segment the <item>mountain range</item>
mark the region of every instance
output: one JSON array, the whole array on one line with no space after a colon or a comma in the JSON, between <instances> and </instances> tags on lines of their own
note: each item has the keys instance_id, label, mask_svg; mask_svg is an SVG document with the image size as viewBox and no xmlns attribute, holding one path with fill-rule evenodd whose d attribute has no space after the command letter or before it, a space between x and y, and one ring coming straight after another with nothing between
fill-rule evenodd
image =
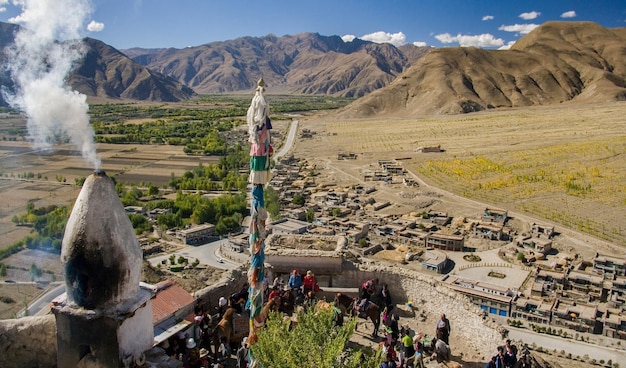
<instances>
[{"instance_id":1,"label":"mountain range","mask_svg":"<svg viewBox=\"0 0 626 368\"><path fill-rule=\"evenodd\" d=\"M253 90L259 77L263 77L271 93L320 94L360 98L339 113L345 117L363 117L376 115L401 116L463 113L501 107L517 107L560 103L568 101L595 102L626 100L626 28L607 29L593 22L547 22L517 41L510 50L488 50L466 47L433 48L404 45L399 47L356 39L347 43L337 36L323 36L312 32L283 36L245 37L181 49L150 49L134 48L120 51L95 39L86 38L87 53L67 79L73 88L89 96L155 101L178 101L188 99L196 93L216 93L249 92ZM18 26L0 22L0 44L2 48L11 43ZM11 88L12 82L6 73L0 73L1 85ZM7 59L0 52L0 61Z\"/></svg>"},{"instance_id":2,"label":"mountain range","mask_svg":"<svg viewBox=\"0 0 626 368\"><path fill-rule=\"evenodd\" d=\"M593 22L547 22L516 42L510 50L487 50L468 47L441 48L430 52L389 85L374 92L346 107L339 115L346 117L388 116L406 116L465 113L494 108L557 104L568 101L588 103L626 100L626 28L607 29Z\"/></svg>"}]
</instances>

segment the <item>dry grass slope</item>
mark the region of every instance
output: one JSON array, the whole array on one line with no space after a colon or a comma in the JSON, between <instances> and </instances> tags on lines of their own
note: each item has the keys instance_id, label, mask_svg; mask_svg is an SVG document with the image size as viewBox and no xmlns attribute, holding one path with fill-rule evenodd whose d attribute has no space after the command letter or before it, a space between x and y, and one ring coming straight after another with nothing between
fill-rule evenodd
<instances>
[{"instance_id":1,"label":"dry grass slope","mask_svg":"<svg viewBox=\"0 0 626 368\"><path fill-rule=\"evenodd\" d=\"M626 99L626 67L623 61L626 57L626 32L624 28L608 29L591 22L548 22L518 41L511 50L499 51L457 47L433 50L388 86L368 95L346 108L341 115L345 117L360 117L379 116L402 117L422 115L466 113L494 108L546 105L569 101L588 102L604 102Z\"/></svg>"}]
</instances>

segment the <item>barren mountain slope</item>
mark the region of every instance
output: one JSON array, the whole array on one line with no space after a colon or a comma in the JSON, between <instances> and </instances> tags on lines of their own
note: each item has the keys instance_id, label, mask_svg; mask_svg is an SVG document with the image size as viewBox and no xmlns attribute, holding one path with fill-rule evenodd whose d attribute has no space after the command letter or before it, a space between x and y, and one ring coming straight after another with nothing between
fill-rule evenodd
<instances>
[{"instance_id":1,"label":"barren mountain slope","mask_svg":"<svg viewBox=\"0 0 626 368\"><path fill-rule=\"evenodd\" d=\"M409 116L435 114L452 114L470 112L499 107L516 107L553 104L568 101L601 102L626 99L626 72L625 68L626 42L624 29L609 30L591 22L548 22L517 42L513 49L505 51L487 50L461 47L437 49L430 52L388 86L372 93L345 108L340 114L344 117L364 117L376 115L395 116Z\"/></svg>"},{"instance_id":2,"label":"barren mountain slope","mask_svg":"<svg viewBox=\"0 0 626 368\"><path fill-rule=\"evenodd\" d=\"M182 49L147 50L141 49L124 50L128 56L150 68L172 77L189 86L199 93L212 93L250 90L261 75L273 92L330 94L344 96L362 96L389 83L420 57L431 50L427 47L420 48L410 45L404 48L404 52L389 44L378 44L357 39L351 42L344 42L339 36L322 36L313 32L279 37L272 35L258 38L246 37Z\"/></svg>"},{"instance_id":3,"label":"barren mountain slope","mask_svg":"<svg viewBox=\"0 0 626 368\"><path fill-rule=\"evenodd\" d=\"M154 72L130 59L124 54L100 41L88 38L84 40L88 48L88 52L70 76L69 81L73 88L89 96L123 98L139 100L174 102L190 98L194 93L190 88L184 86L178 82L159 73Z\"/></svg>"}]
</instances>

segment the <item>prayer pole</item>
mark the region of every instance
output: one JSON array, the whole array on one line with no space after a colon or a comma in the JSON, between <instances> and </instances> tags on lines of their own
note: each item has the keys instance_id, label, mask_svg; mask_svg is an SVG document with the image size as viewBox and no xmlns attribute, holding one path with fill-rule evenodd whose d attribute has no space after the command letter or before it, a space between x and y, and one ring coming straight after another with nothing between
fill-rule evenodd
<instances>
[{"instance_id":1,"label":"prayer pole","mask_svg":"<svg viewBox=\"0 0 626 368\"><path fill-rule=\"evenodd\" d=\"M264 95L265 84L262 78L258 81L257 89L247 112L247 119L250 147L250 169L249 182L252 186L251 211L251 222L249 230L249 241L251 258L250 267L248 271L249 291L246 307L250 312L249 332L248 341L251 346L258 341L257 331L265 325L264 317L261 312L264 303L263 296L264 292L263 288L265 276L264 263L265 256L264 252L266 235L265 222L268 217L264 202L264 187L270 180L270 155L272 151L269 132L272 128L269 116L269 104ZM258 367L258 362L250 351L249 357L250 361L250 367Z\"/></svg>"}]
</instances>

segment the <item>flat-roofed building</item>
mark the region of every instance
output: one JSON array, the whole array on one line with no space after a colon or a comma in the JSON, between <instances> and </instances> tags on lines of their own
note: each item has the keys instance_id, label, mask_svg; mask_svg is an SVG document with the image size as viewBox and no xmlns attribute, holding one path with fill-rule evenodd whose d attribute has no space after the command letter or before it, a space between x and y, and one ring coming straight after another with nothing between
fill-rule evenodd
<instances>
[{"instance_id":1,"label":"flat-roofed building","mask_svg":"<svg viewBox=\"0 0 626 368\"><path fill-rule=\"evenodd\" d=\"M598 311L597 306L569 303L561 299L556 301L552 311L552 318L553 324L575 330L574 331L598 334L602 332L602 324L600 320L598 320Z\"/></svg>"},{"instance_id":2,"label":"flat-roofed building","mask_svg":"<svg viewBox=\"0 0 626 368\"><path fill-rule=\"evenodd\" d=\"M483 213L482 217L483 221L495 222L505 224L508 218L508 211L504 210L490 208L486 208Z\"/></svg>"},{"instance_id":3,"label":"flat-roofed building","mask_svg":"<svg viewBox=\"0 0 626 368\"><path fill-rule=\"evenodd\" d=\"M554 226L548 225L544 225L533 223L531 226L531 230L533 237L541 238L545 238L544 237L549 239L553 237L555 233L555 229Z\"/></svg>"},{"instance_id":4,"label":"flat-roofed building","mask_svg":"<svg viewBox=\"0 0 626 368\"><path fill-rule=\"evenodd\" d=\"M179 230L178 234L182 241L186 244L192 245L203 244L207 242L211 236L215 234L215 225L206 223L200 225L196 225L185 229Z\"/></svg>"},{"instance_id":5,"label":"flat-roofed building","mask_svg":"<svg viewBox=\"0 0 626 368\"><path fill-rule=\"evenodd\" d=\"M504 317L510 316L511 311L511 306L514 299L515 293L508 288L482 282L474 281L461 278L454 276L450 276L445 281L449 287L456 291L465 295L475 304L488 313Z\"/></svg>"},{"instance_id":6,"label":"flat-roofed building","mask_svg":"<svg viewBox=\"0 0 626 368\"><path fill-rule=\"evenodd\" d=\"M594 260L593 264L593 268L605 274L615 274L619 276L626 276L626 257L615 257L603 255L598 255Z\"/></svg>"},{"instance_id":7,"label":"flat-roofed building","mask_svg":"<svg viewBox=\"0 0 626 368\"><path fill-rule=\"evenodd\" d=\"M421 259L421 264L428 270L434 271L438 273L443 273L447 267L449 259L445 253L441 251L435 250L429 250L424 253Z\"/></svg>"},{"instance_id":8,"label":"flat-roofed building","mask_svg":"<svg viewBox=\"0 0 626 368\"><path fill-rule=\"evenodd\" d=\"M604 284L604 280L602 276L597 276L577 271L570 271L570 272L567 278L568 289L574 290L582 294L588 295L596 299L599 299L602 293L603 286Z\"/></svg>"},{"instance_id":9,"label":"flat-roofed building","mask_svg":"<svg viewBox=\"0 0 626 368\"><path fill-rule=\"evenodd\" d=\"M293 219L283 219L269 224L269 228L271 228L273 234L302 234L307 232L307 230L311 224L307 222L299 220Z\"/></svg>"},{"instance_id":10,"label":"flat-roofed building","mask_svg":"<svg viewBox=\"0 0 626 368\"><path fill-rule=\"evenodd\" d=\"M530 322L536 323L549 324L551 320L551 313L554 302L544 302L540 300L533 300L525 298L520 298L513 304L512 308L511 317L514 318L524 319Z\"/></svg>"},{"instance_id":11,"label":"flat-roofed building","mask_svg":"<svg viewBox=\"0 0 626 368\"><path fill-rule=\"evenodd\" d=\"M623 315L621 310L617 309L609 309L604 313L603 320L603 335L608 337L622 339L626 339L626 316Z\"/></svg>"},{"instance_id":12,"label":"flat-roofed building","mask_svg":"<svg viewBox=\"0 0 626 368\"><path fill-rule=\"evenodd\" d=\"M503 240L503 226L499 224L494 224L490 223L490 224L479 223L474 226L473 232L475 237L492 240Z\"/></svg>"},{"instance_id":13,"label":"flat-roofed building","mask_svg":"<svg viewBox=\"0 0 626 368\"><path fill-rule=\"evenodd\" d=\"M442 234L440 233L431 233L426 236L424 244L426 248L432 248L450 251L463 251L464 247L464 236Z\"/></svg>"}]
</instances>

